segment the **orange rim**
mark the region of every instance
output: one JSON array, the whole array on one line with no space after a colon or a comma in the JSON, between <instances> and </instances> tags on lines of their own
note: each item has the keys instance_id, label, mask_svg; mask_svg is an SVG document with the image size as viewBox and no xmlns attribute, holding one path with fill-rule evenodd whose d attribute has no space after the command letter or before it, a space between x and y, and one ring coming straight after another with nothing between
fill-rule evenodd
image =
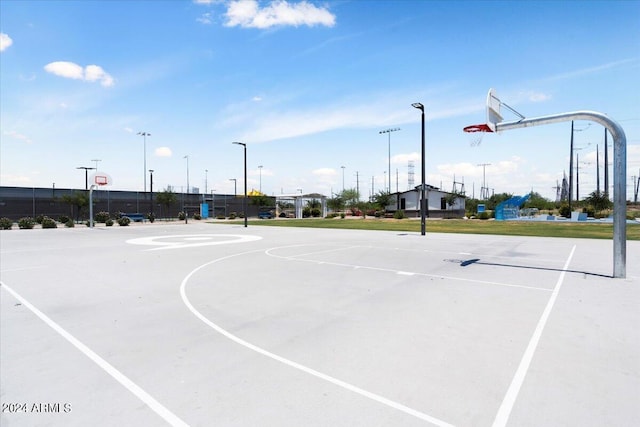
<instances>
[{"instance_id":1,"label":"orange rim","mask_svg":"<svg viewBox=\"0 0 640 427\"><path fill-rule=\"evenodd\" d=\"M463 127L463 131L468 133L479 132L493 132L490 127L486 124L478 124L474 125L471 125L464 128Z\"/></svg>"}]
</instances>

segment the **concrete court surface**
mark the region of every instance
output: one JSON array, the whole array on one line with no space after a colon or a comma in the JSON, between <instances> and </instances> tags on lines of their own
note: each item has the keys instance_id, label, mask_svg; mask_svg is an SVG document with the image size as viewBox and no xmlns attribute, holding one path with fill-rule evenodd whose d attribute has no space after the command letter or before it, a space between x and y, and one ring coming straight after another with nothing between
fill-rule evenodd
<instances>
[{"instance_id":1,"label":"concrete court surface","mask_svg":"<svg viewBox=\"0 0 640 427\"><path fill-rule=\"evenodd\" d=\"M1 231L0 236L1 262L1 427L16 426L445 426L640 426L640 241L627 242L627 279L612 279L612 242L600 240L437 234L285 228L192 223L186 224L138 224L127 227Z\"/></svg>"}]
</instances>

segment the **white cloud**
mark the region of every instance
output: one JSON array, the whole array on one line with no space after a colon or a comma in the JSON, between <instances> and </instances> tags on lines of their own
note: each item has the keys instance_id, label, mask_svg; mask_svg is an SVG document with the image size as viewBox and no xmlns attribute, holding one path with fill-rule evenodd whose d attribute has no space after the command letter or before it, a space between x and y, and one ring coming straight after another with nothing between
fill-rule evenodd
<instances>
[{"instance_id":1,"label":"white cloud","mask_svg":"<svg viewBox=\"0 0 640 427\"><path fill-rule=\"evenodd\" d=\"M212 17L211 13L207 12L208 13L203 13L200 17L196 18L196 21L203 24L208 25L212 23L212 21L211 17Z\"/></svg>"},{"instance_id":2,"label":"white cloud","mask_svg":"<svg viewBox=\"0 0 640 427\"><path fill-rule=\"evenodd\" d=\"M252 101L257 102L258 102L262 101L262 97L258 96L254 96L252 99Z\"/></svg>"},{"instance_id":3,"label":"white cloud","mask_svg":"<svg viewBox=\"0 0 640 427\"><path fill-rule=\"evenodd\" d=\"M125 127L124 130L125 132L132 133L134 132L132 128L128 127Z\"/></svg>"},{"instance_id":4,"label":"white cloud","mask_svg":"<svg viewBox=\"0 0 640 427\"><path fill-rule=\"evenodd\" d=\"M108 87L113 86L115 80L99 66L95 65L90 65L85 68L85 80L92 82L96 81L100 81L101 85Z\"/></svg>"},{"instance_id":5,"label":"white cloud","mask_svg":"<svg viewBox=\"0 0 640 427\"><path fill-rule=\"evenodd\" d=\"M195 5L196 4L205 5L209 5L222 2L225 0L194 0Z\"/></svg>"},{"instance_id":6,"label":"white cloud","mask_svg":"<svg viewBox=\"0 0 640 427\"><path fill-rule=\"evenodd\" d=\"M285 0L276 0L271 2L268 6L261 8L256 0L237 0L229 3L226 15L227 20L225 25L230 27L239 26L245 28L257 28L264 29L279 26L294 26L296 27L304 25L309 26L321 25L331 27L335 26L335 16L325 8L321 8L305 1L297 3L290 3Z\"/></svg>"},{"instance_id":7,"label":"white cloud","mask_svg":"<svg viewBox=\"0 0 640 427\"><path fill-rule=\"evenodd\" d=\"M5 50L13 44L13 41L9 35L4 33L0 33L0 52L4 51Z\"/></svg>"},{"instance_id":8,"label":"white cloud","mask_svg":"<svg viewBox=\"0 0 640 427\"><path fill-rule=\"evenodd\" d=\"M17 139L29 144L32 142L28 137L24 135L12 130L13 131L7 131L3 132L5 136L6 135L12 138Z\"/></svg>"},{"instance_id":9,"label":"white cloud","mask_svg":"<svg viewBox=\"0 0 640 427\"><path fill-rule=\"evenodd\" d=\"M329 168L320 168L312 171L313 176L314 175L321 176L333 176L337 175L337 171L335 169Z\"/></svg>"},{"instance_id":10,"label":"white cloud","mask_svg":"<svg viewBox=\"0 0 640 427\"><path fill-rule=\"evenodd\" d=\"M50 73L61 77L87 81L91 82L100 81L102 86L109 87L114 85L114 78L106 72L102 67L95 65L90 65L85 68L75 63L67 61L56 61L45 65L44 70Z\"/></svg>"},{"instance_id":11,"label":"white cloud","mask_svg":"<svg viewBox=\"0 0 640 427\"><path fill-rule=\"evenodd\" d=\"M391 161L394 164L407 164L408 161L412 160L416 162L420 161L421 157L420 153L416 152L399 154L392 156Z\"/></svg>"},{"instance_id":12,"label":"white cloud","mask_svg":"<svg viewBox=\"0 0 640 427\"><path fill-rule=\"evenodd\" d=\"M172 152L170 148L168 147L158 147L155 151L155 155L158 157L170 157L172 156Z\"/></svg>"},{"instance_id":13,"label":"white cloud","mask_svg":"<svg viewBox=\"0 0 640 427\"><path fill-rule=\"evenodd\" d=\"M84 71L82 67L74 63L65 61L57 61L48 64L44 66L45 71L58 76L67 78L76 79L84 79Z\"/></svg>"}]
</instances>

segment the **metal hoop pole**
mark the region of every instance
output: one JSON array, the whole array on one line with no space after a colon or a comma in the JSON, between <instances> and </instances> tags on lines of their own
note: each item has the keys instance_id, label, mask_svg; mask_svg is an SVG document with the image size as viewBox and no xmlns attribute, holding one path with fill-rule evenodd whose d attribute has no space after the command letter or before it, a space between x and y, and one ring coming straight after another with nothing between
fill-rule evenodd
<instances>
[{"instance_id":1,"label":"metal hoop pole","mask_svg":"<svg viewBox=\"0 0 640 427\"><path fill-rule=\"evenodd\" d=\"M626 136L623 129L618 123L602 113L591 111L578 111L558 114L507 122L496 123L496 132L501 131L576 120L588 120L601 124L610 132L614 140L614 210L613 219L614 223L613 242L613 278L626 278L626 158Z\"/></svg>"}]
</instances>

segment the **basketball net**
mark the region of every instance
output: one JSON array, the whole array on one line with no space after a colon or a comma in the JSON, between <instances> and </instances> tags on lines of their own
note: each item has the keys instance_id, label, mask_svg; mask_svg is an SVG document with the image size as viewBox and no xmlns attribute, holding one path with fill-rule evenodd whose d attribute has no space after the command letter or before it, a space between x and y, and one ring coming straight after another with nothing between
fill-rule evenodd
<instances>
[{"instance_id":1,"label":"basketball net","mask_svg":"<svg viewBox=\"0 0 640 427\"><path fill-rule=\"evenodd\" d=\"M482 141L484 135L488 132L492 132L491 128L486 124L480 124L468 126L463 129L465 132L469 134L470 147L476 147L480 145Z\"/></svg>"}]
</instances>

